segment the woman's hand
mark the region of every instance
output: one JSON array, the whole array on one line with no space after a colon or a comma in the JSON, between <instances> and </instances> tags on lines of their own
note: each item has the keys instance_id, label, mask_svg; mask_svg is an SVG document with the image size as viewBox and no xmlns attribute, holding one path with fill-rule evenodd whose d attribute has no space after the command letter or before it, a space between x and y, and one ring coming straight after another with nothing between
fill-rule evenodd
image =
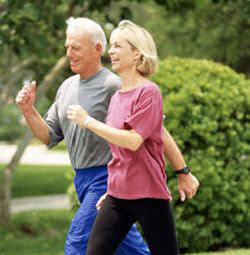
<instances>
[{"instance_id":1,"label":"woman's hand","mask_svg":"<svg viewBox=\"0 0 250 255\"><path fill-rule=\"evenodd\" d=\"M99 211L100 209L104 203L107 195L107 193L103 194L105 195L102 195L96 204L96 207Z\"/></svg>"},{"instance_id":2,"label":"woman's hand","mask_svg":"<svg viewBox=\"0 0 250 255\"><path fill-rule=\"evenodd\" d=\"M178 177L178 189L181 199L181 201L185 201L186 197L190 199L191 199L195 196L199 186L199 182L197 178L193 175L190 173L186 174L179 174Z\"/></svg>"},{"instance_id":3,"label":"woman's hand","mask_svg":"<svg viewBox=\"0 0 250 255\"><path fill-rule=\"evenodd\" d=\"M67 117L68 119L73 121L79 125L79 126L83 128L84 126L85 119L87 118L88 114L85 109L84 109L79 105L69 105L67 111Z\"/></svg>"}]
</instances>

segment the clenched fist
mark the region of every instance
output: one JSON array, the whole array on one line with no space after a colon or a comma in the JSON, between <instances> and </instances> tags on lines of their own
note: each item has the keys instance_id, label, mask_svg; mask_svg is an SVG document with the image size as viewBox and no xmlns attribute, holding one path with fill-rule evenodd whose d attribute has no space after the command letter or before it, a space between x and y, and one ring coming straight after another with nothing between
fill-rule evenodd
<instances>
[{"instance_id":1,"label":"clenched fist","mask_svg":"<svg viewBox=\"0 0 250 255\"><path fill-rule=\"evenodd\" d=\"M73 121L79 125L80 127L84 127L84 123L86 118L87 118L88 114L85 109L84 109L79 105L70 105L67 110L67 115L68 119Z\"/></svg>"},{"instance_id":2,"label":"clenched fist","mask_svg":"<svg viewBox=\"0 0 250 255\"><path fill-rule=\"evenodd\" d=\"M15 101L20 110L23 112L29 111L33 106L35 101L36 93L36 81L32 81L31 85L25 85L18 93L16 97Z\"/></svg>"}]
</instances>

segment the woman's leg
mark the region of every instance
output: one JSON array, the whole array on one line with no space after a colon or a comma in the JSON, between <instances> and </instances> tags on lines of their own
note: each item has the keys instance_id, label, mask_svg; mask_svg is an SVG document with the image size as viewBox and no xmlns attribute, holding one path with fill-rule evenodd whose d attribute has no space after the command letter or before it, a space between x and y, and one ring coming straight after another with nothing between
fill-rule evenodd
<instances>
[{"instance_id":1,"label":"woman's leg","mask_svg":"<svg viewBox=\"0 0 250 255\"><path fill-rule=\"evenodd\" d=\"M107 197L104 204L101 208L98 214L93 227L89 240L87 250L87 255L113 255L117 248L120 243L124 238L135 221L134 217L130 216L130 215L126 210L126 206L123 206L123 202L118 199L108 196Z\"/></svg>"},{"instance_id":2,"label":"woman's leg","mask_svg":"<svg viewBox=\"0 0 250 255\"><path fill-rule=\"evenodd\" d=\"M126 236L122 241L119 246L116 250L115 255L149 255L151 254L147 245L143 239L140 233L137 228L136 224L134 224Z\"/></svg>"},{"instance_id":3,"label":"woman's leg","mask_svg":"<svg viewBox=\"0 0 250 255\"><path fill-rule=\"evenodd\" d=\"M165 200L157 199L142 199L137 201L139 206L137 208L134 212L141 226L146 240L152 255L177 255L179 254L174 221L171 208L169 202Z\"/></svg>"}]
</instances>

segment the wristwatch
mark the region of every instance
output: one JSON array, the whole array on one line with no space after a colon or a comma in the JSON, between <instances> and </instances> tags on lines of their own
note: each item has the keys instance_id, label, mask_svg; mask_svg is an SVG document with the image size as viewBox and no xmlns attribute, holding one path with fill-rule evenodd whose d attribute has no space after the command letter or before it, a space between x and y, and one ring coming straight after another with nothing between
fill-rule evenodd
<instances>
[{"instance_id":1,"label":"wristwatch","mask_svg":"<svg viewBox=\"0 0 250 255\"><path fill-rule=\"evenodd\" d=\"M187 174L192 171L191 170L188 166L185 167L179 170L177 170L176 169L175 174L179 175L177 174Z\"/></svg>"}]
</instances>

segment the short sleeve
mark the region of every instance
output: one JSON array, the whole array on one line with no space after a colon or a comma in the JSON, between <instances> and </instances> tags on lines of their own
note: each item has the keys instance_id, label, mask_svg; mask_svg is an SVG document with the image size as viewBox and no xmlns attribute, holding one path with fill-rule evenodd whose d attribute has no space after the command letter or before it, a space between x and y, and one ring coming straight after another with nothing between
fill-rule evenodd
<instances>
[{"instance_id":1,"label":"short sleeve","mask_svg":"<svg viewBox=\"0 0 250 255\"><path fill-rule=\"evenodd\" d=\"M57 101L55 101L51 106L47 112L44 117L44 119L48 125L49 129L50 144L49 142L48 147L49 148L51 148L55 146L64 139L60 123L58 116L57 105Z\"/></svg>"},{"instance_id":2,"label":"short sleeve","mask_svg":"<svg viewBox=\"0 0 250 255\"><path fill-rule=\"evenodd\" d=\"M154 89L148 89L142 92L133 106L131 115L126 119L124 125L126 129L128 124L130 128L134 129L137 133L141 135L144 140L148 138L152 134L159 123L162 125L163 116L162 103L162 97L159 89L152 88Z\"/></svg>"}]
</instances>

